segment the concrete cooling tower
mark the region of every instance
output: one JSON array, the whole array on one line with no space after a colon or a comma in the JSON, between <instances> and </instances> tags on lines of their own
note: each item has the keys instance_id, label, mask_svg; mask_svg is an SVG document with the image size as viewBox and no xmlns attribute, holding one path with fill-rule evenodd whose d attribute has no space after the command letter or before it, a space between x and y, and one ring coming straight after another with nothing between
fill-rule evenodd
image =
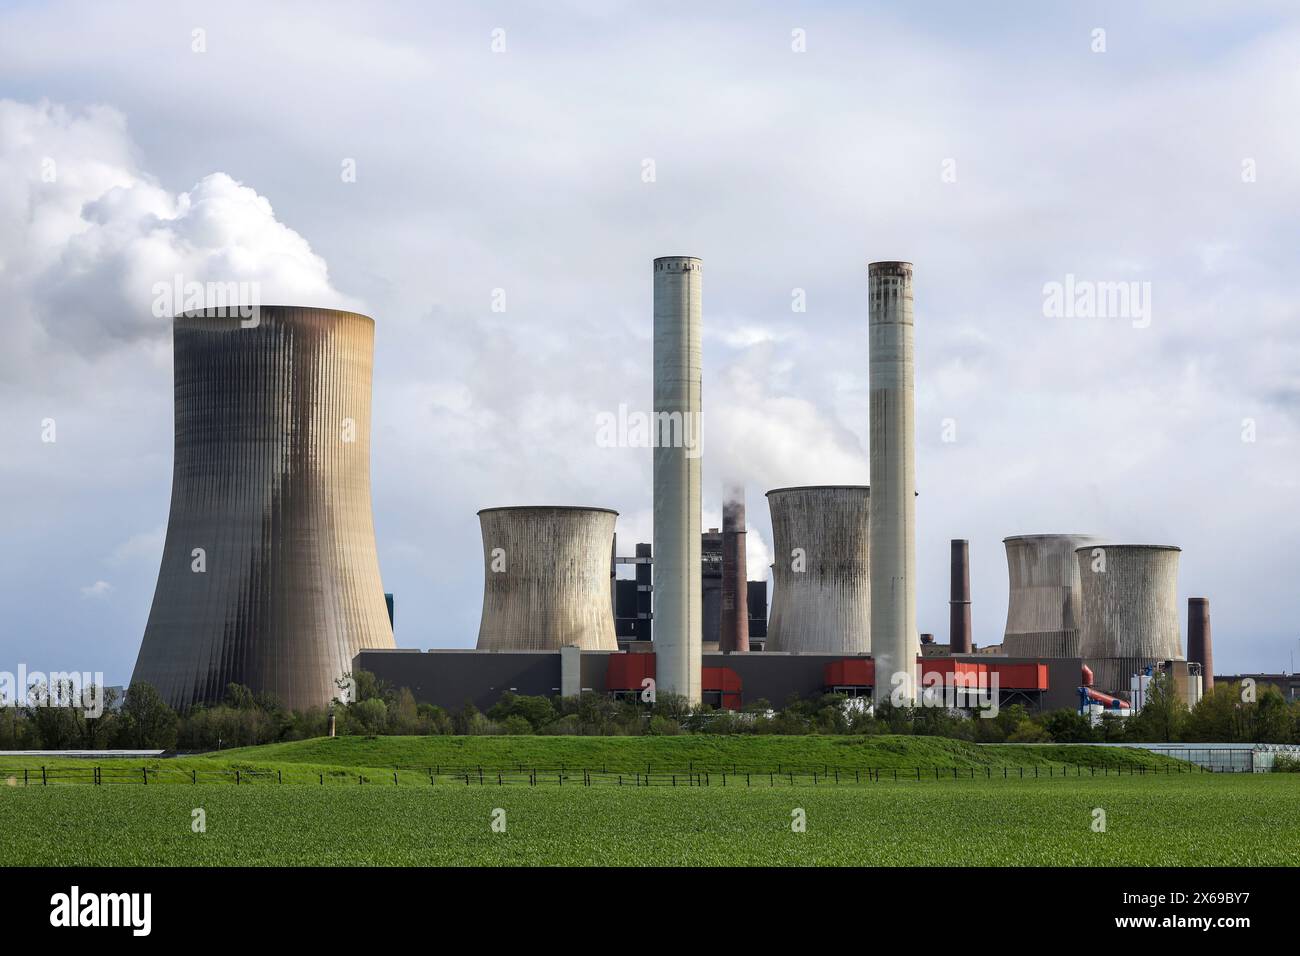
<instances>
[{"instance_id":1,"label":"concrete cooling tower","mask_svg":"<svg viewBox=\"0 0 1300 956\"><path fill-rule=\"evenodd\" d=\"M768 492L776 559L774 563L774 589L766 650L774 651L821 652L855 654L871 652L871 587L869 553L870 523L870 492L866 486L808 486L777 489Z\"/></svg>"},{"instance_id":2,"label":"concrete cooling tower","mask_svg":"<svg viewBox=\"0 0 1300 956\"><path fill-rule=\"evenodd\" d=\"M1131 676L1158 661L1182 659L1177 583L1180 549L1172 546L1108 544L1100 547L1101 555L1094 555L1094 546L1080 548L1076 553L1082 588L1082 623L1081 651L1084 663L1093 670L1095 687L1105 693L1117 695L1129 694Z\"/></svg>"},{"instance_id":3,"label":"concrete cooling tower","mask_svg":"<svg viewBox=\"0 0 1300 956\"><path fill-rule=\"evenodd\" d=\"M1079 566L1076 556L1076 549L1100 543L1100 539L1090 535L1070 534L1038 534L1013 536L1004 539L1008 565L1009 585L1008 613L1002 652L1010 656L1048 658L1075 658L1080 656L1081 604Z\"/></svg>"},{"instance_id":4,"label":"concrete cooling tower","mask_svg":"<svg viewBox=\"0 0 1300 956\"><path fill-rule=\"evenodd\" d=\"M479 650L555 650L572 644L587 650L617 650L609 583L610 556L617 512L608 509L556 506L490 508L479 511L483 543L485 578L483 609L477 646Z\"/></svg>"},{"instance_id":5,"label":"concrete cooling tower","mask_svg":"<svg viewBox=\"0 0 1300 956\"><path fill-rule=\"evenodd\" d=\"M230 682L273 695L288 708L322 707L340 693L335 680L350 670L358 650L394 647L377 560L370 495L370 411L374 323L368 316L326 309L262 306L255 318L242 319L215 308L178 316L174 323L175 452L170 514L158 583L132 681L151 683L174 709L223 699Z\"/></svg>"}]
</instances>

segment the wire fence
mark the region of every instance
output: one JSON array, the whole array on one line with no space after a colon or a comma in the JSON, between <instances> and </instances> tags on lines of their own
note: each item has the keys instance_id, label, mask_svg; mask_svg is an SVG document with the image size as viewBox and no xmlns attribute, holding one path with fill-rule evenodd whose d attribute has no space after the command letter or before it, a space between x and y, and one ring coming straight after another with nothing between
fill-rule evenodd
<instances>
[{"instance_id":1,"label":"wire fence","mask_svg":"<svg viewBox=\"0 0 1300 956\"><path fill-rule=\"evenodd\" d=\"M862 786L887 782L1047 780L1135 777L1163 778L1212 772L1199 766L1087 766L1070 764L1019 766L876 768L823 765L816 767L782 765L765 769L714 766L700 768L656 769L650 764L643 770L556 766L514 766L508 767L464 766L395 767L383 770L348 770L226 768L206 769L157 766L127 767L98 765L83 767L55 766L0 768L0 783L12 786L206 784L261 785L500 786L735 787Z\"/></svg>"}]
</instances>

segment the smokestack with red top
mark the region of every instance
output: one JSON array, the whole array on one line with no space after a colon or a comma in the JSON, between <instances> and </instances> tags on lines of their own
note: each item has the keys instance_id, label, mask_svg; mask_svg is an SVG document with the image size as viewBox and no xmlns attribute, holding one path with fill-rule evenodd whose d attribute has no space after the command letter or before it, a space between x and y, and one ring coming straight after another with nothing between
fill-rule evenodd
<instances>
[{"instance_id":1,"label":"smokestack with red top","mask_svg":"<svg viewBox=\"0 0 1300 956\"><path fill-rule=\"evenodd\" d=\"M968 541L953 539L951 543L950 608L950 655L973 653L971 623L969 557Z\"/></svg>"},{"instance_id":2,"label":"smokestack with red top","mask_svg":"<svg viewBox=\"0 0 1300 956\"><path fill-rule=\"evenodd\" d=\"M743 486L729 485L725 492L723 505L721 615L720 650L725 651L749 652L747 567L746 562L746 524L744 490Z\"/></svg>"},{"instance_id":3,"label":"smokestack with red top","mask_svg":"<svg viewBox=\"0 0 1300 956\"><path fill-rule=\"evenodd\" d=\"M1202 671L1202 694L1208 694L1214 687L1212 641L1208 598L1192 597L1188 599L1188 630L1187 657L1189 661L1200 662Z\"/></svg>"}]
</instances>

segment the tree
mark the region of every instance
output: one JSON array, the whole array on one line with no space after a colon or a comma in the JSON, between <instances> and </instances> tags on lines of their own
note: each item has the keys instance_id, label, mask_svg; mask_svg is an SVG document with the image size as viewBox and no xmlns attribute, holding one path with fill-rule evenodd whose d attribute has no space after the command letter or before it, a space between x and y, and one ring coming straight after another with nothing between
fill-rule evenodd
<instances>
[{"instance_id":1,"label":"tree","mask_svg":"<svg viewBox=\"0 0 1300 956\"><path fill-rule=\"evenodd\" d=\"M130 748L153 749L171 749L176 745L179 721L176 714L149 683L135 682L128 688L121 714L120 733L121 742Z\"/></svg>"},{"instance_id":2,"label":"tree","mask_svg":"<svg viewBox=\"0 0 1300 956\"><path fill-rule=\"evenodd\" d=\"M1142 709L1127 720L1126 735L1130 740L1147 742L1158 741L1171 742L1181 739L1181 732L1188 714L1186 703L1175 693L1171 673L1155 673L1149 681Z\"/></svg>"},{"instance_id":3,"label":"tree","mask_svg":"<svg viewBox=\"0 0 1300 956\"><path fill-rule=\"evenodd\" d=\"M514 715L527 721L533 730L538 730L556 718L556 710L550 699L542 696L518 695L508 691L487 711L487 716L494 721L503 722Z\"/></svg>"},{"instance_id":4,"label":"tree","mask_svg":"<svg viewBox=\"0 0 1300 956\"><path fill-rule=\"evenodd\" d=\"M1044 728L1055 743L1087 743L1096 740L1096 734L1088 716L1064 709L1049 713L1042 721Z\"/></svg>"}]
</instances>

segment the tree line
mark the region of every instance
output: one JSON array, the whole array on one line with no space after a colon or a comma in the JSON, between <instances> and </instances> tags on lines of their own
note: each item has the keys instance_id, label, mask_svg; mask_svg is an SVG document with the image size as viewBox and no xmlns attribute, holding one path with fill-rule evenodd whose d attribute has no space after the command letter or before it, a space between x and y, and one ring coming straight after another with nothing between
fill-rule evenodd
<instances>
[{"instance_id":1,"label":"tree line","mask_svg":"<svg viewBox=\"0 0 1300 956\"><path fill-rule=\"evenodd\" d=\"M855 735L906 734L947 737L980 743L1199 742L1300 744L1300 702L1290 703L1272 685L1219 684L1191 710L1173 693L1165 675L1153 678L1143 710L1125 719L1107 713L1097 722L1070 709L1032 714L1018 703L986 718L934 707L904 708L883 701L871 711L842 694L792 695L779 707L758 699L737 712L690 704L683 698L662 694L652 703L593 694L561 698L504 693L486 712L469 703L455 710L417 702L409 688L390 686L366 671L352 675L352 700L336 700L331 707L290 712L272 698L231 683L222 702L177 713L146 682L130 685L120 706L108 690L102 714L91 717L79 706L50 706L50 695L36 695L29 705L0 707L0 749L151 749L209 751L327 735L331 712L339 735L517 735L832 734Z\"/></svg>"}]
</instances>

